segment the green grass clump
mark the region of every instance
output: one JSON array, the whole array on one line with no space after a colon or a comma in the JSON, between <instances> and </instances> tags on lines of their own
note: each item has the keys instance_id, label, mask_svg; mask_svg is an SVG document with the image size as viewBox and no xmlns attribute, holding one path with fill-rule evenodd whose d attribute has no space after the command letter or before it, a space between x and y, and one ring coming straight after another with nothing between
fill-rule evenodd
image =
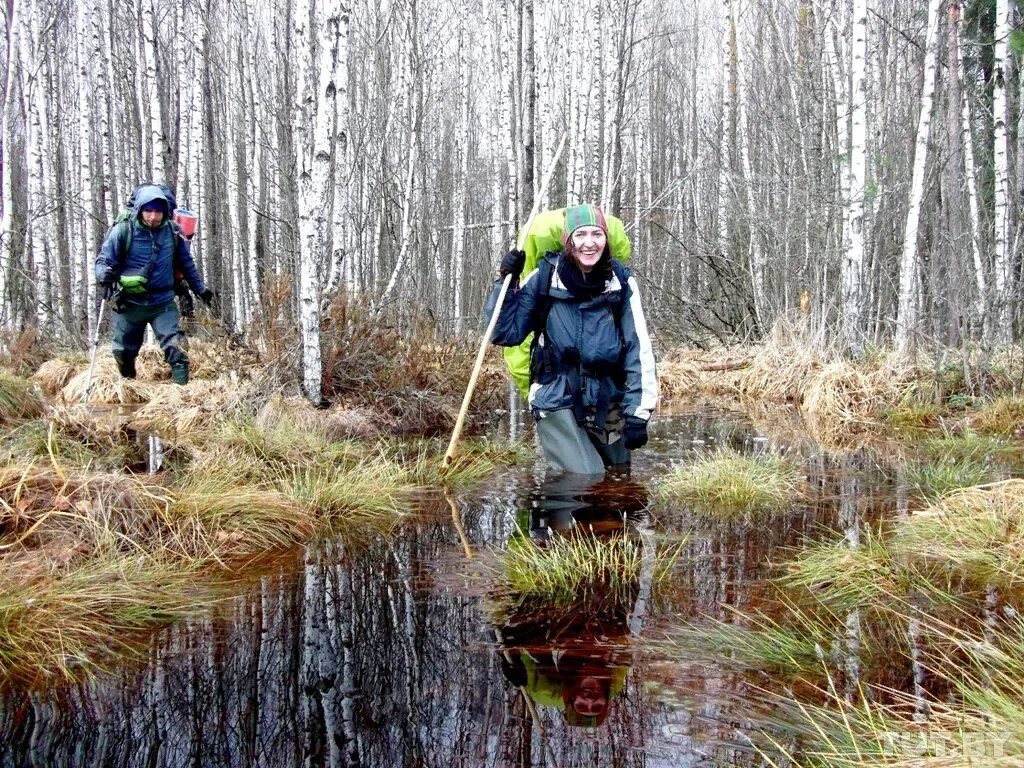
<instances>
[{"instance_id":1,"label":"green grass clump","mask_svg":"<svg viewBox=\"0 0 1024 768\"><path fill-rule=\"evenodd\" d=\"M43 403L33 383L27 380L0 369L0 424L8 424L12 422L36 418L43 413Z\"/></svg>"},{"instance_id":2,"label":"green grass clump","mask_svg":"<svg viewBox=\"0 0 1024 768\"><path fill-rule=\"evenodd\" d=\"M41 675L71 678L82 671L92 671L103 665L94 652L98 647L119 655L135 653L133 642L154 625L193 614L202 607L196 572L155 557L122 557L107 553L98 553L93 559L63 573L24 580L20 575L0 571L0 677Z\"/></svg>"},{"instance_id":3,"label":"green grass clump","mask_svg":"<svg viewBox=\"0 0 1024 768\"><path fill-rule=\"evenodd\" d=\"M644 542L637 536L624 535L602 538L588 533L579 536L554 538L546 547L539 547L528 539L512 538L507 549L501 556L497 575L500 582L499 590L512 600L530 599L561 606L575 604L599 597L623 598L637 586L646 556L654 558L652 578L657 582L663 580L674 564L682 545L666 550L645 552Z\"/></svg>"},{"instance_id":4,"label":"green grass clump","mask_svg":"<svg viewBox=\"0 0 1024 768\"><path fill-rule=\"evenodd\" d=\"M313 465L288 467L280 471L274 483L285 496L301 505L312 513L333 521L343 518L386 516L396 520L406 505L412 488L406 481L406 474L402 467L382 457L366 461L358 468L342 469Z\"/></svg>"},{"instance_id":5,"label":"green grass clump","mask_svg":"<svg viewBox=\"0 0 1024 768\"><path fill-rule=\"evenodd\" d=\"M410 483L428 487L463 487L470 486L486 478L500 467L524 464L533 460L533 448L522 441L514 443L498 442L476 438L460 443L451 464L445 467L443 461L446 444L438 441L424 440L398 443L384 448L385 452L396 461L406 466Z\"/></svg>"},{"instance_id":6,"label":"green grass clump","mask_svg":"<svg viewBox=\"0 0 1024 768\"><path fill-rule=\"evenodd\" d=\"M977 413L971 419L972 426L978 431L984 434L1007 436L1015 435L1024 425L1024 398L1010 396L997 399Z\"/></svg>"},{"instance_id":7,"label":"green grass clump","mask_svg":"<svg viewBox=\"0 0 1024 768\"><path fill-rule=\"evenodd\" d=\"M990 461L994 459L1010 459L1021 455L1021 448L1004 439L983 435L970 431L957 435L945 434L940 437L929 437L916 442L915 446L928 458L935 461L950 463L961 461Z\"/></svg>"},{"instance_id":8,"label":"green grass clump","mask_svg":"<svg viewBox=\"0 0 1024 768\"><path fill-rule=\"evenodd\" d=\"M734 516L753 511L775 511L783 508L797 497L800 473L779 457L770 455L749 456L727 449L721 449L697 457L692 463L679 468L666 479L663 491L668 496L695 502L725 516Z\"/></svg>"},{"instance_id":9,"label":"green grass clump","mask_svg":"<svg viewBox=\"0 0 1024 768\"><path fill-rule=\"evenodd\" d=\"M979 587L989 585L1009 591L1024 588L1024 480L1013 479L985 488L966 488L949 495L930 507L901 521L894 531L888 546L892 556L905 559L932 581L943 581L951 572Z\"/></svg>"},{"instance_id":10,"label":"green grass clump","mask_svg":"<svg viewBox=\"0 0 1024 768\"><path fill-rule=\"evenodd\" d=\"M889 425L898 429L926 429L934 427L938 422L942 409L935 402L912 402L891 410L884 415L884 421Z\"/></svg>"},{"instance_id":11,"label":"green grass clump","mask_svg":"<svg viewBox=\"0 0 1024 768\"><path fill-rule=\"evenodd\" d=\"M859 546L852 548L844 541L833 543L817 543L799 551L787 565L780 582L784 587L809 594L819 603L838 613L884 604L889 595L905 594L904 577L879 534L869 534Z\"/></svg>"},{"instance_id":12,"label":"green grass clump","mask_svg":"<svg viewBox=\"0 0 1024 768\"><path fill-rule=\"evenodd\" d=\"M908 466L907 470L908 478L923 498L930 500L938 499L953 491L978 485L992 481L998 476L995 470L983 460L975 459L962 459L954 461L925 462Z\"/></svg>"},{"instance_id":13,"label":"green grass clump","mask_svg":"<svg viewBox=\"0 0 1024 768\"><path fill-rule=\"evenodd\" d=\"M671 629L661 647L673 654L683 653L692 658L716 660L727 659L730 665L788 676L801 675L813 670L821 671L826 655L836 635L823 624L794 611L791 616L794 620L790 626L762 613L740 616L740 624L714 620L693 623Z\"/></svg>"}]
</instances>

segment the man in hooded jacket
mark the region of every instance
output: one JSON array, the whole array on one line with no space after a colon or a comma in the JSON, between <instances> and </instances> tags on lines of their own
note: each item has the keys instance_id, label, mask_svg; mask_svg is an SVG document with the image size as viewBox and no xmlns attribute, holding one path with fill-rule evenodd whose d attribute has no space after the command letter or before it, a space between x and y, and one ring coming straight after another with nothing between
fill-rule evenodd
<instances>
[{"instance_id":1,"label":"man in hooded jacket","mask_svg":"<svg viewBox=\"0 0 1024 768\"><path fill-rule=\"evenodd\" d=\"M206 287L192 259L188 242L170 223L171 204L163 187L153 184L137 189L130 218L113 227L103 243L95 265L96 278L106 301L118 296L112 305L113 355L122 376L134 379L136 375L135 362L143 341L147 323L152 327L176 383L187 384L189 379L189 361L185 350L186 340L179 327L180 315L174 300L174 275L176 266L184 275L193 291L209 306L215 293Z\"/></svg>"}]
</instances>

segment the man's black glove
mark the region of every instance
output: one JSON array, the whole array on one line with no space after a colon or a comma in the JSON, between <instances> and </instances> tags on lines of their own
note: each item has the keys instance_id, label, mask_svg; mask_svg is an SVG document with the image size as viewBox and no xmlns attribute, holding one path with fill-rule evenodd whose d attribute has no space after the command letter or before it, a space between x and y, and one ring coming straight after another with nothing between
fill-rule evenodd
<instances>
[{"instance_id":1,"label":"man's black glove","mask_svg":"<svg viewBox=\"0 0 1024 768\"><path fill-rule=\"evenodd\" d=\"M526 254L523 250L512 249L503 256L500 265L499 272L500 276L512 275L513 279L517 278L522 271L525 264Z\"/></svg>"},{"instance_id":2,"label":"man's black glove","mask_svg":"<svg viewBox=\"0 0 1024 768\"><path fill-rule=\"evenodd\" d=\"M212 304L212 303L216 296L216 293L211 289L208 288L202 292L197 295L203 303L209 308Z\"/></svg>"},{"instance_id":3,"label":"man's black glove","mask_svg":"<svg viewBox=\"0 0 1024 768\"><path fill-rule=\"evenodd\" d=\"M624 447L628 450L634 450L643 447L648 442L647 421L634 416L627 416L623 430Z\"/></svg>"},{"instance_id":4,"label":"man's black glove","mask_svg":"<svg viewBox=\"0 0 1024 768\"><path fill-rule=\"evenodd\" d=\"M112 298L115 292L115 284L117 280L116 274L112 268L108 266L97 276L97 285L102 291L102 296L103 300L108 301Z\"/></svg>"}]
</instances>

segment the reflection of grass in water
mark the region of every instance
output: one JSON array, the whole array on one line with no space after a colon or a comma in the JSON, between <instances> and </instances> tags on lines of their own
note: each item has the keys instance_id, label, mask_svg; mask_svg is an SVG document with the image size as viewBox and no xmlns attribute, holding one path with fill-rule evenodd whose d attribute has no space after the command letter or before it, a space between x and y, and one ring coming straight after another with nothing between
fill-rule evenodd
<instances>
[{"instance_id":1,"label":"reflection of grass in water","mask_svg":"<svg viewBox=\"0 0 1024 768\"><path fill-rule=\"evenodd\" d=\"M103 552L55 578L40 578L27 581L19 574L0 570L0 677L22 672L69 677L95 667L95 650L100 647L119 654L132 653L131 641L151 625L189 615L200 608L197 574L180 563L147 556L125 557Z\"/></svg>"},{"instance_id":2,"label":"reflection of grass in water","mask_svg":"<svg viewBox=\"0 0 1024 768\"><path fill-rule=\"evenodd\" d=\"M699 456L691 463L679 468L666 479L662 492L667 496L695 502L712 510L717 514L728 517L754 511L767 512L782 509L797 496L799 473L782 459L771 455L749 456L727 449L720 449Z\"/></svg>"},{"instance_id":3,"label":"reflection of grass in water","mask_svg":"<svg viewBox=\"0 0 1024 768\"><path fill-rule=\"evenodd\" d=\"M0 425L20 420L34 418L42 413L42 402L31 382L0 369Z\"/></svg>"},{"instance_id":4,"label":"reflection of grass in water","mask_svg":"<svg viewBox=\"0 0 1024 768\"><path fill-rule=\"evenodd\" d=\"M201 446L183 446L192 463L157 480L143 480L127 474L103 473L76 464L68 458L92 460L95 455L55 426L44 435L40 424L16 439L44 454L29 460L12 454L0 466L0 529L6 549L0 551L0 575L10 596L0 606L0 674L29 673L36 666L67 670L81 662L86 646L118 645L109 635L178 616L178 606L189 603L197 573L209 584L224 583L232 570L268 552L294 547L314 537L344 530L390 527L405 511L417 485L435 476L441 461L439 444L333 442L315 428L300 429L283 421L259 429L252 420L232 419ZM496 445L481 444L462 453L461 460L443 479L452 486L478 480L482 471L519 454ZM63 621L59 605L76 605L81 591L97 596L96 611L70 609ZM52 640L51 629L68 635L66 651ZM37 591L41 597L27 603L18 596ZM138 581L138 604L127 600ZM110 609L101 586L111 584ZM29 615L39 607L38 619Z\"/></svg>"},{"instance_id":5,"label":"reflection of grass in water","mask_svg":"<svg viewBox=\"0 0 1024 768\"><path fill-rule=\"evenodd\" d=\"M512 601L531 599L562 605L566 605L596 597L623 597L638 584L646 555L653 557L653 572L651 577L655 583L661 582L672 569L682 546L654 549L645 554L644 544L639 536L623 535L602 538L589 533L571 537L557 536L544 547L539 547L530 540L522 538L511 539L507 550L501 554L497 572L499 591Z\"/></svg>"},{"instance_id":6,"label":"reflection of grass in water","mask_svg":"<svg viewBox=\"0 0 1024 768\"><path fill-rule=\"evenodd\" d=\"M889 531L868 533L856 549L845 543L811 545L797 554L780 580L785 596L779 615L740 615L741 629L731 625L694 626L683 631L681 645L711 653L719 663L804 677L817 673L820 688L797 695L781 686L771 698L776 713L770 721L763 720L758 749L774 764L826 766L915 765L1024 765L1024 619L1009 607L1019 605L1024 574L1024 479L954 492L923 511L893 522ZM915 699L899 692L870 681L878 666L893 670L910 669L915 660L926 670L929 690L942 691L944 699L928 701L929 714L915 721ZM964 739L969 744L1001 744L1007 762L957 759L945 763L922 760L923 731L953 741L935 748L962 750ZM844 677L850 625L844 619L858 614L859 653L864 676L859 684ZM981 609L991 597L1008 605L1007 612L986 612Z\"/></svg>"}]
</instances>

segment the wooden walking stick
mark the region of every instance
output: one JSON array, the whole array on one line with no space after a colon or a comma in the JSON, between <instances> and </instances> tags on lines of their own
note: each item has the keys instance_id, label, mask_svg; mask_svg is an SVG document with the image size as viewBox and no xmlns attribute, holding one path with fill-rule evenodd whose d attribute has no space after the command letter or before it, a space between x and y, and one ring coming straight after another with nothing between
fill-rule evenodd
<instances>
[{"instance_id":1,"label":"wooden walking stick","mask_svg":"<svg viewBox=\"0 0 1024 768\"><path fill-rule=\"evenodd\" d=\"M512 277L510 273L504 277L494 310L484 333L458 417L444 459L443 466L448 467L454 458L455 448L461 433L488 346L491 340ZM534 204L526 224L521 228L517 241L517 250L524 250L525 240L534 220L539 212L539 205L549 184L566 141L566 134L563 133L549 168L535 197Z\"/></svg>"}]
</instances>

